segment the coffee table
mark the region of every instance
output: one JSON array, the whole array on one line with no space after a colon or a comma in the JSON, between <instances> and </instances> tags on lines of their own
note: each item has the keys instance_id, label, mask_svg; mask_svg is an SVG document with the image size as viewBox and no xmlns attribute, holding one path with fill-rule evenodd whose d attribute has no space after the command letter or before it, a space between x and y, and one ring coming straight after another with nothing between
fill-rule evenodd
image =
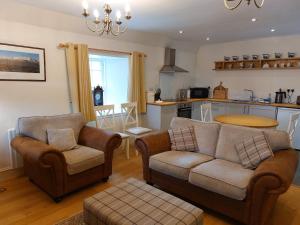
<instances>
[{"instance_id":1,"label":"coffee table","mask_svg":"<svg viewBox=\"0 0 300 225\"><path fill-rule=\"evenodd\" d=\"M84 222L89 225L155 225L203 225L203 211L195 206L167 193L134 178L130 178L125 182L108 189L84 200Z\"/></svg>"}]
</instances>

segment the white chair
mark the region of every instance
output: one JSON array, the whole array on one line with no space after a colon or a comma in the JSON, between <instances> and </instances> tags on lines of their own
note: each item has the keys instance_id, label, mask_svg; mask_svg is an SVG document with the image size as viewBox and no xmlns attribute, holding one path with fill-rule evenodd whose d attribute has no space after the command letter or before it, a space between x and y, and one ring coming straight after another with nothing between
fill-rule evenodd
<instances>
[{"instance_id":1,"label":"white chair","mask_svg":"<svg viewBox=\"0 0 300 225\"><path fill-rule=\"evenodd\" d=\"M212 114L212 104L210 103L205 103L207 104L202 104L200 108L201 114L201 121L204 122L211 122L213 121Z\"/></svg>"},{"instance_id":2,"label":"white chair","mask_svg":"<svg viewBox=\"0 0 300 225\"><path fill-rule=\"evenodd\" d=\"M139 125L139 118L137 108L137 103L135 102L131 102L133 103L125 103L121 104L121 108L123 127L123 132L127 132L132 135L137 136L147 133L152 131L152 129L141 127Z\"/></svg>"},{"instance_id":3,"label":"white chair","mask_svg":"<svg viewBox=\"0 0 300 225\"><path fill-rule=\"evenodd\" d=\"M295 135L295 131L299 121L300 113L295 113L290 115L289 125L287 131L290 137L291 142L293 143L293 140Z\"/></svg>"},{"instance_id":4,"label":"white chair","mask_svg":"<svg viewBox=\"0 0 300 225\"><path fill-rule=\"evenodd\" d=\"M106 105L102 106L98 106L94 108L94 109L96 116L96 125L97 127L102 129L115 131L116 127L115 118L114 105ZM129 154L130 148L129 143L130 145L129 135L122 133L117 132L119 133L123 141L124 140L125 140L125 144L126 156L128 160L129 158Z\"/></svg>"}]
</instances>

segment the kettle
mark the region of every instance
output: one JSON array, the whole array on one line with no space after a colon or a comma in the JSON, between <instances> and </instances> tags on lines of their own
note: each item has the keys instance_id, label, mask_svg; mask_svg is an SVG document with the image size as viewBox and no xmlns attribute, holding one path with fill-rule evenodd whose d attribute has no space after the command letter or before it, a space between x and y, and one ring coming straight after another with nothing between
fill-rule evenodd
<instances>
[{"instance_id":1,"label":"kettle","mask_svg":"<svg viewBox=\"0 0 300 225\"><path fill-rule=\"evenodd\" d=\"M283 103L285 98L287 97L287 96L285 91L281 91L283 90L281 89L280 88L278 92L276 92L275 103Z\"/></svg>"}]
</instances>

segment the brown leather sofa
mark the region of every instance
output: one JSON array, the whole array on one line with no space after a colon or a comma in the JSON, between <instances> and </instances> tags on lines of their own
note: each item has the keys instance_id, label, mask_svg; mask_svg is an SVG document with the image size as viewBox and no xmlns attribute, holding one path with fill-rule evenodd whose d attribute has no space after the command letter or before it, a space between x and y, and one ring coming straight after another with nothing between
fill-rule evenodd
<instances>
[{"instance_id":1,"label":"brown leather sofa","mask_svg":"<svg viewBox=\"0 0 300 225\"><path fill-rule=\"evenodd\" d=\"M135 143L138 150L141 153L143 161L143 176L147 183L156 185L189 201L214 210L230 217L244 224L251 225L262 225L266 223L275 204L279 195L287 191L291 184L298 164L298 156L295 150L291 149L279 150L274 151L274 158L270 158L264 161L253 171L252 171L244 191L244 198L229 197L226 192L226 187L220 189L221 185L217 183L227 176L232 176L228 171L217 168L211 173L220 178L209 188L209 181L205 182L206 175L202 176L203 185L192 184L191 175L193 169L200 165L194 165L186 172L190 173L186 179L182 178L185 174L176 173L176 163L183 168L188 166L190 161L196 159L195 153L179 153L176 151L171 151L171 145L168 132L160 132L162 133L151 134L137 139ZM227 138L243 134L243 129L240 133L228 132L231 127L225 127L222 134L222 126L218 134L228 136L223 141L231 141ZM221 157L217 154L208 160L206 153L204 157L207 160L202 160L203 165L209 161L211 165L215 160L224 161L224 159L215 159ZM191 125L188 120L179 122L184 126ZM270 146L280 145L278 137ZM236 165L236 170L245 170ZM209 126L204 129L209 132ZM230 154L224 154L225 159ZM229 183L232 187L227 188L236 188ZM177 153L178 157L173 158ZM241 178L235 174L236 178ZM235 163L228 162L230 165ZM207 136L208 140L212 138Z\"/></svg>"},{"instance_id":2,"label":"brown leather sofa","mask_svg":"<svg viewBox=\"0 0 300 225\"><path fill-rule=\"evenodd\" d=\"M20 118L18 121L19 136L12 140L11 146L23 156L25 174L29 177L29 179L46 192L57 202L61 200L63 196L69 193L88 185L102 180L107 181L112 172L112 164L113 150L120 146L122 140L120 135L110 132L87 126L81 114L70 114L57 116L43 117L34 117ZM73 128L79 147L73 150L62 152L47 144L47 138L46 134L47 128Z\"/></svg>"}]
</instances>

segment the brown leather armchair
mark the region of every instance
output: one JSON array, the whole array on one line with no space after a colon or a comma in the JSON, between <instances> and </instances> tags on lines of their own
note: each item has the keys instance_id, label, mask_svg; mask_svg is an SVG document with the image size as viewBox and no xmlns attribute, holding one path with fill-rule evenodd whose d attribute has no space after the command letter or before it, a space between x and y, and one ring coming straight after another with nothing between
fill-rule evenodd
<instances>
[{"instance_id":1,"label":"brown leather armchair","mask_svg":"<svg viewBox=\"0 0 300 225\"><path fill-rule=\"evenodd\" d=\"M291 184L298 164L298 156L296 151L291 149L278 151L274 153L274 157L262 162L256 169L247 189L247 197L243 200L236 200L199 187L192 184L185 180L180 179L166 174L161 171L154 170L149 167L149 160L151 156L171 150L171 145L168 132L163 132L145 136L136 140L135 144L143 159L143 175L146 182L150 184L155 184L168 191L191 201L224 214L244 224L251 225L264 225L268 219L279 195L287 191Z\"/></svg>"},{"instance_id":2,"label":"brown leather armchair","mask_svg":"<svg viewBox=\"0 0 300 225\"><path fill-rule=\"evenodd\" d=\"M20 135L13 139L11 143L12 147L23 156L25 174L29 177L30 180L46 192L57 202L61 200L64 195L88 185L102 180L107 181L112 172L112 164L113 150L120 146L122 139L118 134L86 126L81 114L71 114L62 116L42 117L19 118L18 125ZM47 144L47 141L44 140L46 131L48 127L63 128L73 128L80 149L70 150L71 151L77 151L70 156L62 152ZM90 157L86 157L83 163L79 162L90 149L94 155L90 155ZM97 161L96 157L102 161Z\"/></svg>"}]
</instances>

